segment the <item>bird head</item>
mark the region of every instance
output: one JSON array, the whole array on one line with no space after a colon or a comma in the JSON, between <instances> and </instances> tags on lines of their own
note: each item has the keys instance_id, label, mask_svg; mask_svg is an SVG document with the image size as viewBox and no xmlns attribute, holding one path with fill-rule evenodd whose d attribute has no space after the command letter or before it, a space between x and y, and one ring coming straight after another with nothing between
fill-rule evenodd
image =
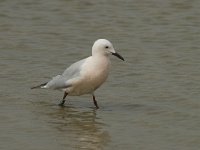
<instances>
[{"instance_id":1,"label":"bird head","mask_svg":"<svg viewBox=\"0 0 200 150\"><path fill-rule=\"evenodd\" d=\"M93 57L95 55L107 55L105 56L113 55L124 61L124 59L121 55L116 52L111 42L105 39L99 39L95 41L93 46L92 49L92 53Z\"/></svg>"}]
</instances>

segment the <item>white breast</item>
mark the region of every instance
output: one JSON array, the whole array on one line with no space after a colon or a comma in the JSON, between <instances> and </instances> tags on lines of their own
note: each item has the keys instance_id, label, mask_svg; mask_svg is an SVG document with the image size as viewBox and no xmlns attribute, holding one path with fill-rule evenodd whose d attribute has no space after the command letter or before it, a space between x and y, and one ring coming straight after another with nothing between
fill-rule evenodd
<instances>
[{"instance_id":1,"label":"white breast","mask_svg":"<svg viewBox=\"0 0 200 150\"><path fill-rule=\"evenodd\" d=\"M80 80L76 80L78 81L71 87L69 91L68 90L69 95L80 95L92 93L99 87L104 83L108 76L110 67L110 59L107 57L89 57L85 63L84 64L80 73L81 75Z\"/></svg>"}]
</instances>

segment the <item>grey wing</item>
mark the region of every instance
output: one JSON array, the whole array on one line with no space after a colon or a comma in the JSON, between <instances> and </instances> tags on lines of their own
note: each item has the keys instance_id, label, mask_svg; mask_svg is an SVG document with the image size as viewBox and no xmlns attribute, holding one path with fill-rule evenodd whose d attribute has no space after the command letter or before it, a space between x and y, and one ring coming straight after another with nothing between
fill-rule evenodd
<instances>
[{"instance_id":1,"label":"grey wing","mask_svg":"<svg viewBox=\"0 0 200 150\"><path fill-rule=\"evenodd\" d=\"M66 88L72 86L71 83L68 82L69 78L71 81L71 79L79 77L82 65L85 61L87 59L82 59L84 60L81 60L73 64L68 68L64 71L62 75L58 75L56 76L43 87L45 88L60 89Z\"/></svg>"},{"instance_id":2,"label":"grey wing","mask_svg":"<svg viewBox=\"0 0 200 150\"><path fill-rule=\"evenodd\" d=\"M54 77L53 78L53 79L48 82L43 88L57 89L61 89L66 88L71 86L69 83L68 85L65 79L64 79L62 75L58 75Z\"/></svg>"},{"instance_id":3,"label":"grey wing","mask_svg":"<svg viewBox=\"0 0 200 150\"><path fill-rule=\"evenodd\" d=\"M80 74L83 63L87 60L85 59L83 59L73 64L63 72L62 76L67 80L78 77Z\"/></svg>"}]
</instances>

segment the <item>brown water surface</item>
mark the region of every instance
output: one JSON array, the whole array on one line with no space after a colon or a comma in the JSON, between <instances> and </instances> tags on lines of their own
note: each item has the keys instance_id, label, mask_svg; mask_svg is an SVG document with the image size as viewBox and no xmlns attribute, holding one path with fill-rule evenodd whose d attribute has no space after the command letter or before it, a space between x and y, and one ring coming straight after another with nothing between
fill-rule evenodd
<instances>
[{"instance_id":1,"label":"brown water surface","mask_svg":"<svg viewBox=\"0 0 200 150\"><path fill-rule=\"evenodd\" d=\"M5 0L0 0L0 131L0 150L61 150L80 149L151 150L199 150L200 146L200 46L200 0L139 0L97 1L43 0L21 0L17 1ZM99 38L105 38L111 41L120 54L125 58L125 62L112 58L113 67L108 81L96 93L100 109L95 111L92 101L91 96L69 97L65 107L60 109L57 105L64 94L58 91L36 90L30 90L30 87L48 80L53 76L62 73L64 69L72 63L91 54L91 47L94 41Z\"/></svg>"}]
</instances>

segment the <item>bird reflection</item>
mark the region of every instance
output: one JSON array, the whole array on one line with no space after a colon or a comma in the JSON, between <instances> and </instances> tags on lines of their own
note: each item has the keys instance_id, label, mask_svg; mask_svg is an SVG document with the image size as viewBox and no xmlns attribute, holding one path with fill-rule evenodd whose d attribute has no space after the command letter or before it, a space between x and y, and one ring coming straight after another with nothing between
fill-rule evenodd
<instances>
[{"instance_id":1,"label":"bird reflection","mask_svg":"<svg viewBox=\"0 0 200 150\"><path fill-rule=\"evenodd\" d=\"M75 143L74 148L81 149L101 149L108 144L110 140L110 134L102 128L106 125L105 124L100 122L101 119L97 117L97 114L96 109L81 110L80 108L74 108L69 106L67 107L57 107L56 110L52 111L48 115L52 118L50 122L58 131L65 135L69 136L70 134L70 138L74 138Z\"/></svg>"}]
</instances>

